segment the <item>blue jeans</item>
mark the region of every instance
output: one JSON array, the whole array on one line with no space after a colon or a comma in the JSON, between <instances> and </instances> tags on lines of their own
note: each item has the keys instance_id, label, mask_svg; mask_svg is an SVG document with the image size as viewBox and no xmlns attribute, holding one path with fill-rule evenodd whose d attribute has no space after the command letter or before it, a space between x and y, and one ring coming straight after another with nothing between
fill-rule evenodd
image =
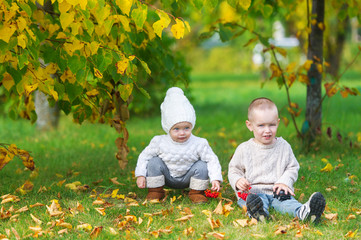
<instances>
[{"instance_id":1,"label":"blue jeans","mask_svg":"<svg viewBox=\"0 0 361 240\"><path fill-rule=\"evenodd\" d=\"M261 194L257 194L262 200L263 204L263 208L266 213L269 214L269 209L270 207L276 209L274 210L283 214L288 214L294 217L299 215L297 215L297 214L302 204L296 200L292 195L290 200L280 201L279 200L273 197L273 195L265 194L259 193ZM240 207L245 206L246 206L246 201L242 200L244 199L239 199L237 203Z\"/></svg>"},{"instance_id":2,"label":"blue jeans","mask_svg":"<svg viewBox=\"0 0 361 240\"><path fill-rule=\"evenodd\" d=\"M199 160L195 162L187 172L187 173L180 177L173 177L171 176L168 168L162 159L158 157L153 157L155 158L150 159L147 166L147 187L149 188L160 187L165 185L171 188L180 189L188 188L189 187L196 190L206 190L209 183L207 163L203 161Z\"/></svg>"}]
</instances>

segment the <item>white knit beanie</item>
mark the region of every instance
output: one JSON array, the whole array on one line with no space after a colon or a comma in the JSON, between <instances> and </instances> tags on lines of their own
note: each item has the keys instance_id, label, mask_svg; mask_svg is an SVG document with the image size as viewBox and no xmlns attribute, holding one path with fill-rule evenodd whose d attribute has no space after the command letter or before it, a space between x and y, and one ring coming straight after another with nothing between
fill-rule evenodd
<instances>
[{"instance_id":1,"label":"white knit beanie","mask_svg":"<svg viewBox=\"0 0 361 240\"><path fill-rule=\"evenodd\" d=\"M161 111L161 121L162 127L167 134L168 134L171 128L176 124L180 122L188 122L192 124L192 128L194 128L196 120L195 110L180 88L176 87L171 87L167 92L163 102L160 107Z\"/></svg>"}]
</instances>

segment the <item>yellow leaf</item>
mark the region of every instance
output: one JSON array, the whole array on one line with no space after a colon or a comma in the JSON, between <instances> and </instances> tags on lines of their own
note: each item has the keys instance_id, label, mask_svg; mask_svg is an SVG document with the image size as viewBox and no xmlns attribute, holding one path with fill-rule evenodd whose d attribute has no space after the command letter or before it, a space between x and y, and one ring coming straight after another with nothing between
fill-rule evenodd
<instances>
[{"instance_id":1,"label":"yellow leaf","mask_svg":"<svg viewBox=\"0 0 361 240\"><path fill-rule=\"evenodd\" d=\"M121 98L126 102L128 100L129 96L131 96L133 88L133 83L129 83L131 84L126 84L124 85L120 84L118 88Z\"/></svg>"},{"instance_id":2,"label":"yellow leaf","mask_svg":"<svg viewBox=\"0 0 361 240\"><path fill-rule=\"evenodd\" d=\"M303 64L304 69L307 71L309 70L313 62L312 60L308 60L304 62L306 63Z\"/></svg>"},{"instance_id":3,"label":"yellow leaf","mask_svg":"<svg viewBox=\"0 0 361 240\"><path fill-rule=\"evenodd\" d=\"M322 64L317 64L316 67L317 65L317 69L319 73L322 73L323 72L323 68Z\"/></svg>"},{"instance_id":4,"label":"yellow leaf","mask_svg":"<svg viewBox=\"0 0 361 240\"><path fill-rule=\"evenodd\" d=\"M90 224L86 223L79 225L75 228L78 230L84 230L88 232L92 230L92 226Z\"/></svg>"},{"instance_id":5,"label":"yellow leaf","mask_svg":"<svg viewBox=\"0 0 361 240\"><path fill-rule=\"evenodd\" d=\"M176 24L173 25L171 29L171 31L176 39L178 39L183 38L184 34L184 31L185 27L183 21L182 21L177 18L176 20Z\"/></svg>"},{"instance_id":6,"label":"yellow leaf","mask_svg":"<svg viewBox=\"0 0 361 240\"><path fill-rule=\"evenodd\" d=\"M27 24L26 20L22 17L19 17L16 21L19 33L20 32L21 32L26 28Z\"/></svg>"},{"instance_id":7,"label":"yellow leaf","mask_svg":"<svg viewBox=\"0 0 361 240\"><path fill-rule=\"evenodd\" d=\"M318 230L316 232L317 235L323 236L323 233Z\"/></svg>"},{"instance_id":8,"label":"yellow leaf","mask_svg":"<svg viewBox=\"0 0 361 240\"><path fill-rule=\"evenodd\" d=\"M37 218L32 214L30 214L30 215L33 220L37 225L41 225L42 223L42 221Z\"/></svg>"},{"instance_id":9,"label":"yellow leaf","mask_svg":"<svg viewBox=\"0 0 361 240\"><path fill-rule=\"evenodd\" d=\"M98 78L103 78L103 76L101 72L96 68L94 68L94 76Z\"/></svg>"},{"instance_id":10,"label":"yellow leaf","mask_svg":"<svg viewBox=\"0 0 361 240\"><path fill-rule=\"evenodd\" d=\"M117 192L118 194L119 189L116 189L112 191L111 196L112 198L116 198L117 196Z\"/></svg>"},{"instance_id":11,"label":"yellow leaf","mask_svg":"<svg viewBox=\"0 0 361 240\"><path fill-rule=\"evenodd\" d=\"M324 30L325 30L325 27L324 23L320 22L317 24L317 25L319 29Z\"/></svg>"},{"instance_id":12,"label":"yellow leaf","mask_svg":"<svg viewBox=\"0 0 361 240\"><path fill-rule=\"evenodd\" d=\"M93 90L86 92L86 94L87 96L92 97L96 96L100 93L99 92L97 89L93 89Z\"/></svg>"},{"instance_id":13,"label":"yellow leaf","mask_svg":"<svg viewBox=\"0 0 361 240\"><path fill-rule=\"evenodd\" d=\"M347 238L352 238L356 237L358 229L354 230L356 231L350 231L344 236Z\"/></svg>"},{"instance_id":14,"label":"yellow leaf","mask_svg":"<svg viewBox=\"0 0 361 240\"><path fill-rule=\"evenodd\" d=\"M105 216L106 215L105 210L105 208L95 208L95 210L103 216Z\"/></svg>"},{"instance_id":15,"label":"yellow leaf","mask_svg":"<svg viewBox=\"0 0 361 240\"><path fill-rule=\"evenodd\" d=\"M72 6L66 1L59 1L59 9L60 13L65 13L69 10L70 10Z\"/></svg>"},{"instance_id":16,"label":"yellow leaf","mask_svg":"<svg viewBox=\"0 0 361 240\"><path fill-rule=\"evenodd\" d=\"M325 167L322 169L321 168L321 172L332 172L330 171L334 168L333 167L330 163L327 163Z\"/></svg>"},{"instance_id":17,"label":"yellow leaf","mask_svg":"<svg viewBox=\"0 0 361 240\"><path fill-rule=\"evenodd\" d=\"M298 81L302 83L304 83L308 85L310 84L310 82L308 76L304 74L299 74Z\"/></svg>"},{"instance_id":18,"label":"yellow leaf","mask_svg":"<svg viewBox=\"0 0 361 240\"><path fill-rule=\"evenodd\" d=\"M7 43L9 43L9 41L11 37L14 33L16 30L17 29L15 25L4 25L0 27L0 39L6 42Z\"/></svg>"},{"instance_id":19,"label":"yellow leaf","mask_svg":"<svg viewBox=\"0 0 361 240\"><path fill-rule=\"evenodd\" d=\"M73 21L74 23L74 18L75 12L69 12L71 13L63 12L65 13L61 13L60 18L59 17L61 25L63 29L66 29Z\"/></svg>"},{"instance_id":20,"label":"yellow leaf","mask_svg":"<svg viewBox=\"0 0 361 240\"><path fill-rule=\"evenodd\" d=\"M287 57L287 51L285 49L278 47L275 48L277 52L281 54L283 57Z\"/></svg>"},{"instance_id":21,"label":"yellow leaf","mask_svg":"<svg viewBox=\"0 0 361 240\"><path fill-rule=\"evenodd\" d=\"M171 21L168 15L168 14L161 10L157 10L156 12L158 15L160 19L161 20L156 21L153 25L154 32L161 38L162 38L162 33L163 29L168 27Z\"/></svg>"},{"instance_id":22,"label":"yellow leaf","mask_svg":"<svg viewBox=\"0 0 361 240\"><path fill-rule=\"evenodd\" d=\"M55 90L51 89L50 90L49 89L50 93L53 97L55 101L58 101L58 94Z\"/></svg>"},{"instance_id":23,"label":"yellow leaf","mask_svg":"<svg viewBox=\"0 0 361 240\"><path fill-rule=\"evenodd\" d=\"M325 163L328 163L328 159L324 158L322 158L321 161Z\"/></svg>"},{"instance_id":24,"label":"yellow leaf","mask_svg":"<svg viewBox=\"0 0 361 240\"><path fill-rule=\"evenodd\" d=\"M296 66L296 62L293 62L291 63L287 66L285 71L289 73L294 71L294 70Z\"/></svg>"},{"instance_id":25,"label":"yellow leaf","mask_svg":"<svg viewBox=\"0 0 361 240\"><path fill-rule=\"evenodd\" d=\"M129 59L125 58L122 59L124 60L119 61L116 63L117 73L121 74L125 74L124 73L128 67L129 61Z\"/></svg>"},{"instance_id":26,"label":"yellow leaf","mask_svg":"<svg viewBox=\"0 0 361 240\"><path fill-rule=\"evenodd\" d=\"M93 41L92 43L91 41L90 48L92 55L95 55L97 52L99 48L100 44L100 43Z\"/></svg>"},{"instance_id":27,"label":"yellow leaf","mask_svg":"<svg viewBox=\"0 0 361 240\"><path fill-rule=\"evenodd\" d=\"M248 10L251 4L251 0L239 0L239 2L238 2L241 7L245 10Z\"/></svg>"},{"instance_id":28,"label":"yellow leaf","mask_svg":"<svg viewBox=\"0 0 361 240\"><path fill-rule=\"evenodd\" d=\"M25 91L27 96L29 96L30 93L34 91L38 88L38 84L36 83L37 84L29 85L25 85Z\"/></svg>"},{"instance_id":29,"label":"yellow leaf","mask_svg":"<svg viewBox=\"0 0 361 240\"><path fill-rule=\"evenodd\" d=\"M116 0L116 5L120 8L122 12L128 16L129 16L130 11L133 4L133 0Z\"/></svg>"},{"instance_id":30,"label":"yellow leaf","mask_svg":"<svg viewBox=\"0 0 361 240\"><path fill-rule=\"evenodd\" d=\"M192 213L191 215L187 215L183 217L179 218L173 221L186 221L190 219L194 216Z\"/></svg>"},{"instance_id":31,"label":"yellow leaf","mask_svg":"<svg viewBox=\"0 0 361 240\"><path fill-rule=\"evenodd\" d=\"M7 73L4 73L4 76L2 82L3 86L9 91L15 84L15 83L12 77L9 73L5 72Z\"/></svg>"},{"instance_id":32,"label":"yellow leaf","mask_svg":"<svg viewBox=\"0 0 361 240\"><path fill-rule=\"evenodd\" d=\"M212 216L212 212L209 210L202 210L203 215L204 214L209 218L213 217Z\"/></svg>"}]
</instances>

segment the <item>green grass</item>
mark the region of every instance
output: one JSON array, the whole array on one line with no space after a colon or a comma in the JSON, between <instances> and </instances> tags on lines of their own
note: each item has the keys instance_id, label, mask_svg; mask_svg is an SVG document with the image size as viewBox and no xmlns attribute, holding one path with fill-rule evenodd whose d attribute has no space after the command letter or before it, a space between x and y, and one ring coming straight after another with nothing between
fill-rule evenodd
<instances>
[{"instance_id":1,"label":"green grass","mask_svg":"<svg viewBox=\"0 0 361 240\"><path fill-rule=\"evenodd\" d=\"M83 230L77 230L75 226L88 222L93 228L97 226L104 227L98 238L105 239L113 239L109 227L116 229L118 233L117 238L141 239L145 238L154 239L150 232L172 226L172 234L161 233L159 239L200 239L203 234L211 239L216 239L207 233L215 231L223 232L228 239L254 239L256 233L267 239L294 239L298 228L290 228L285 235L274 234L278 226L292 225L292 217L272 212L272 221L242 228L234 226L233 221L247 218L241 209L233 202L233 209L228 216L212 214L213 219L221 222L222 226L212 230L202 210L214 211L219 201L213 199L207 204L193 205L182 190L170 190L167 200L160 204L142 204L146 195L146 190L137 188L133 174L138 155L154 135L163 134L159 115L145 119L140 116L132 116L128 123L130 135L129 144L130 150L128 168L121 171L114 156L116 149L114 142L117 136L115 130L105 125L92 124L74 125L69 117L62 116L58 131L38 132L35 127L24 121L13 122L4 117L0 119L0 143L13 143L22 148L31 151L39 171L38 176L34 176L24 168L18 159L13 160L0 171L0 195L13 194L20 198L20 202L0 204L4 211L9 210L12 205L16 210L28 205L29 210L18 214L17 221L12 221L8 218L0 219L0 235L13 228L24 238L32 238L33 231L28 228L37 224L30 217L31 213L43 222L40 226L43 230L51 233L43 233L43 238L61 238L57 232L65 227L48 225L62 217L50 217L45 206L30 208L32 204L39 202L49 206L53 198L58 200L64 212L63 220L74 227L62 235L68 239L88 239L90 233ZM304 194L303 203L315 191L321 191L327 199L326 213L338 213L338 219L332 222L324 217L322 223L316 226L311 225L301 231L305 239L343 239L347 232L359 230L361 217L355 213L361 209L360 188L361 157L360 142L357 142L357 135L361 128L360 96L342 99L339 95L325 101L323 105L324 128L331 127L333 131L332 139L326 137L309 152L304 151L291 123L287 128L281 123L278 133L290 143L301 166L298 180L295 185L297 198ZM235 196L227 180L228 162L235 149L234 143L238 144L250 138L252 134L245 128L246 113L249 102L256 97L265 96L274 100L279 107L281 116L288 116L285 108L286 100L284 89L279 90L274 82L267 83L261 90L257 75L240 76L219 74L194 76L191 85L192 102L197 112L197 121L194 133L207 139L220 160L223 170L224 182L222 192L222 197L235 201ZM115 189L126 196L135 194L139 206L127 206L126 201L103 196L104 199L113 205L105 209L106 215L102 217L94 208L92 194L96 193L110 193ZM292 100L305 109L305 88L299 84L291 88ZM118 229L116 219L122 221L127 214L143 220L141 224L128 222L124 228ZM80 181L82 185L88 185L90 190L83 192L75 192L65 187L65 184ZM33 190L23 196L15 190L29 179L34 185ZM344 84L356 87L361 91L359 75L345 76ZM325 157L334 167L340 164L338 168L328 173L320 171L326 164L320 160ZM185 222L173 221L181 217L186 208L190 209L194 217ZM85 212L74 215L68 210L76 207L77 201L84 206ZM183 231L191 226L195 231L189 235L184 235ZM116 177L122 185L115 185L108 179ZM336 138L337 131L343 136L343 143L338 142ZM356 219L345 220L350 213L356 215ZM353 182L346 180L349 175L356 176ZM171 205L170 200L173 196L180 197ZM303 120L301 116L297 121L300 126ZM349 141L353 141L353 149L349 145ZM59 181L67 180L59 187ZM46 191L38 191L42 187L46 187ZM153 220L148 226L150 215ZM16 239L12 233L10 239ZM318 230L323 236L317 235Z\"/></svg>"}]
</instances>

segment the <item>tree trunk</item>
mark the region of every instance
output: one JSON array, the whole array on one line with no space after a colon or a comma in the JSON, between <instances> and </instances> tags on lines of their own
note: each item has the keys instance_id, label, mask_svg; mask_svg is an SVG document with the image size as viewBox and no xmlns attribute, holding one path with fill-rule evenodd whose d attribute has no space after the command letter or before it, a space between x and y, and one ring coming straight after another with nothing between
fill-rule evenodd
<instances>
[{"instance_id":1,"label":"tree trunk","mask_svg":"<svg viewBox=\"0 0 361 240\"><path fill-rule=\"evenodd\" d=\"M341 20L337 18L337 23L335 27L336 31L336 36L330 36L329 36L325 42L326 46L325 58L326 60L332 67L327 68L327 72L331 75L336 78L337 77L339 72L342 54L344 47L346 39L347 34L350 30L349 23L349 18L348 16L343 20ZM343 9L347 8L347 4L344 4ZM330 33L330 34L334 31L330 31Z\"/></svg>"},{"instance_id":2,"label":"tree trunk","mask_svg":"<svg viewBox=\"0 0 361 240\"><path fill-rule=\"evenodd\" d=\"M312 12L311 17L315 16L317 23L311 25L311 32L309 38L308 54L307 58L313 61L311 67L308 72L308 76L310 83L307 87L306 112L306 119L305 124L307 127L307 135L309 141L313 141L317 135L321 134L322 120L322 73L318 70L317 65L323 63L323 30L319 23L325 24L324 23L325 3L324 0L312 0Z\"/></svg>"},{"instance_id":3,"label":"tree trunk","mask_svg":"<svg viewBox=\"0 0 361 240\"><path fill-rule=\"evenodd\" d=\"M50 107L48 100L48 96L42 92L38 90L35 93L35 102L34 100L36 115L37 113L37 119L36 124L38 129L40 130L44 130L44 131L52 129L57 128L59 120L60 112L60 111L56 103L54 107Z\"/></svg>"}]
</instances>

